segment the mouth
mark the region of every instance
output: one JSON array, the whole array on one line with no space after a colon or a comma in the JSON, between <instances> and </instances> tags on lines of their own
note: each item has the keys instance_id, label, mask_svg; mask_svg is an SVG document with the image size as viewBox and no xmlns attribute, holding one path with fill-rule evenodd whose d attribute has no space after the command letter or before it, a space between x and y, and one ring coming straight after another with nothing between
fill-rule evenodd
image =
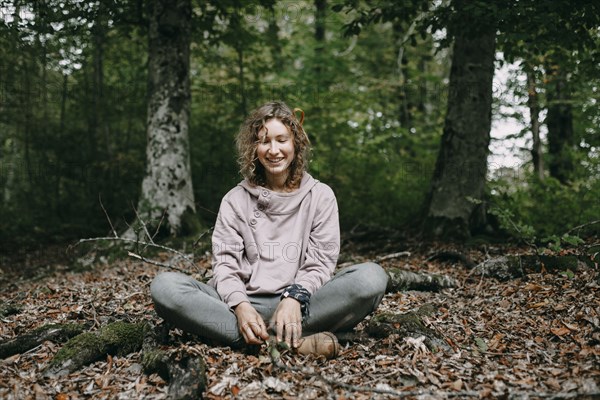
<instances>
[{"instance_id":1,"label":"mouth","mask_svg":"<svg viewBox=\"0 0 600 400\"><path fill-rule=\"evenodd\" d=\"M281 156L280 158L268 159L267 160L269 163L276 164L284 160L283 156L282 158Z\"/></svg>"}]
</instances>

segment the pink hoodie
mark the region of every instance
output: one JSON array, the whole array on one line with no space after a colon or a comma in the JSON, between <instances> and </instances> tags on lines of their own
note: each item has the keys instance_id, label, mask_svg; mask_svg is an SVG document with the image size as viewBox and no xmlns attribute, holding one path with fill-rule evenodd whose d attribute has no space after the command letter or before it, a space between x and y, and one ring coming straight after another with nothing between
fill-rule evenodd
<instances>
[{"instance_id":1,"label":"pink hoodie","mask_svg":"<svg viewBox=\"0 0 600 400\"><path fill-rule=\"evenodd\" d=\"M330 187L305 173L298 189L291 193L278 193L259 186L253 186L246 179L226 194L221 203L212 239L214 276L209 282L231 308L247 299L247 295L278 294L291 284L300 284L312 294L330 279L336 266L340 248L338 209L335 196Z\"/></svg>"}]
</instances>

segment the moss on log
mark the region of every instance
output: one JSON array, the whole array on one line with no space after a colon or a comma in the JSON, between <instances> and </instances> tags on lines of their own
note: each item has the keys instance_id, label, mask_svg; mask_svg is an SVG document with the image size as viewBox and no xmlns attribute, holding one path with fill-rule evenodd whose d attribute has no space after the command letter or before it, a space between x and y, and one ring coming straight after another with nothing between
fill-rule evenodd
<instances>
[{"instance_id":1,"label":"moss on log","mask_svg":"<svg viewBox=\"0 0 600 400\"><path fill-rule=\"evenodd\" d=\"M428 327L422 322L422 317L433 312L432 306L427 305L417 310L401 314L389 313L384 313L374 316L369 322L366 328L367 333L372 336L378 338L383 338L394 334L398 335L402 338L407 337L417 338L423 336L425 337L425 343L430 349L435 351L440 348L449 348L444 339L439 333Z\"/></svg>"},{"instance_id":2,"label":"moss on log","mask_svg":"<svg viewBox=\"0 0 600 400\"><path fill-rule=\"evenodd\" d=\"M137 351L141 348L144 336L144 332L147 328L147 325L143 323L135 324L120 322L115 322L105 326L97 333L86 332L78 335L68 341L56 354L45 372L45 376L62 375L70 373L86 365L104 358L107 354L114 355L125 355L132 352Z\"/></svg>"},{"instance_id":3,"label":"moss on log","mask_svg":"<svg viewBox=\"0 0 600 400\"><path fill-rule=\"evenodd\" d=\"M438 291L445 288L452 288L457 286L455 279L445 275L428 274L422 273L417 273L405 270L395 268L391 268L387 270L389 276L388 285L385 292L394 292L410 290L427 291Z\"/></svg>"},{"instance_id":4,"label":"moss on log","mask_svg":"<svg viewBox=\"0 0 600 400\"><path fill-rule=\"evenodd\" d=\"M4 342L0 343L0 360L18 353L23 353L38 346L47 340L59 343L63 342L83 332L86 326L76 324L51 324L37 328L30 332Z\"/></svg>"}]
</instances>

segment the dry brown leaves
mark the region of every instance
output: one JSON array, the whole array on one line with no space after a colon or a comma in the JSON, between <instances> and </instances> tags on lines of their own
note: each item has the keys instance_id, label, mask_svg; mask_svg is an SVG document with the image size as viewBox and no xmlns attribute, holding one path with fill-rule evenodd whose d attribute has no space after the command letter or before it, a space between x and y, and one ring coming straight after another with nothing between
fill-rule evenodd
<instances>
[{"instance_id":1,"label":"dry brown leaves","mask_svg":"<svg viewBox=\"0 0 600 400\"><path fill-rule=\"evenodd\" d=\"M598 294L597 269L576 271L575 276L537 274L504 283L472 276L460 265L426 261L428 256L412 249L410 258L385 262L384 267L397 267L455 276L461 283L461 287L437 293L412 292L387 294L377 312L404 312L428 303L435 305L439 311L427 319L428 325L445 336L452 350L433 352L426 347L421 338L401 338L392 336L382 340L366 338L346 346L338 358L330 361L312 357L299 357L284 353L282 360L289 367L281 368L272 364L264 349L258 356L233 351L227 347L210 347L176 330L171 332L170 349L180 348L189 353L203 356L208 364L208 388L204 396L209 399L232 398L316 399L320 398L359 399L408 397L423 399L512 397L516 398L575 397L581 393L600 393L600 300ZM93 329L114 320L160 322L154 313L149 293L149 283L162 268L131 261L122 261L111 265L97 265L91 272L73 273L58 265L51 276L36 280L19 280L17 275L3 275L0 301L20 304L23 308L20 314L5 317L0 325L0 340L8 339L47 323L86 322L93 324ZM142 371L139 352L123 357L108 357L68 376L55 379L43 378L41 373L60 346L49 341L32 350L0 361L0 399L57 399L94 398L103 399L166 399L167 384L157 375L146 376ZM478 261L485 257L483 253L472 251L470 257Z\"/></svg>"}]
</instances>

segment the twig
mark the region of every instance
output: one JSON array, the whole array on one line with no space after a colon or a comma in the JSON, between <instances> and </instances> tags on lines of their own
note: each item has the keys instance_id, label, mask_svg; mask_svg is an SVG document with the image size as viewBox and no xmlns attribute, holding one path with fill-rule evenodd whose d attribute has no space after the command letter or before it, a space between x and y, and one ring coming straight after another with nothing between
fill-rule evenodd
<instances>
[{"instance_id":1,"label":"twig","mask_svg":"<svg viewBox=\"0 0 600 400\"><path fill-rule=\"evenodd\" d=\"M93 314L94 325L90 328L93 329L97 326L101 326L100 325L97 319L97 314L96 309L93 303L93 301L90 301L90 304Z\"/></svg>"},{"instance_id":2,"label":"twig","mask_svg":"<svg viewBox=\"0 0 600 400\"><path fill-rule=\"evenodd\" d=\"M152 264L159 266L176 270L182 272L186 273L189 272L185 270L174 266L170 264L166 264L159 261L148 259L142 256L137 254L130 251L128 251L128 256L130 256L140 260L147 263Z\"/></svg>"},{"instance_id":3,"label":"twig","mask_svg":"<svg viewBox=\"0 0 600 400\"><path fill-rule=\"evenodd\" d=\"M193 267L197 269L197 267L189 257L182 253L176 250L169 247L154 243L149 243L133 239L124 238L118 237L99 237L95 238L91 238L81 239L74 245L78 245L82 243L94 241L100 241L104 240L113 241L122 241L130 243L139 244L146 246L154 247L175 253L182 257L184 259Z\"/></svg>"},{"instance_id":4,"label":"twig","mask_svg":"<svg viewBox=\"0 0 600 400\"><path fill-rule=\"evenodd\" d=\"M207 230L205 232L201 233L197 240L193 243L193 247L196 247L204 235L205 235L210 232L214 229L214 225L213 227L211 227Z\"/></svg>"},{"instance_id":5,"label":"twig","mask_svg":"<svg viewBox=\"0 0 600 400\"><path fill-rule=\"evenodd\" d=\"M154 244L153 238L150 234L147 228L145 221L142 219L135 206L134 207L132 203L132 207L135 213L143 228L143 229L151 244Z\"/></svg>"},{"instance_id":6,"label":"twig","mask_svg":"<svg viewBox=\"0 0 600 400\"><path fill-rule=\"evenodd\" d=\"M565 233L568 234L569 234L574 231L577 230L590 226L595 224L600 223L600 220L595 220L584 224L582 224L573 228L572 228Z\"/></svg>"},{"instance_id":7,"label":"twig","mask_svg":"<svg viewBox=\"0 0 600 400\"><path fill-rule=\"evenodd\" d=\"M152 238L157 237L155 236L159 233L160 227L161 227L164 220L164 218L166 214L166 209L165 209L162 214L161 218L157 226L153 236L152 237Z\"/></svg>"},{"instance_id":8,"label":"twig","mask_svg":"<svg viewBox=\"0 0 600 400\"><path fill-rule=\"evenodd\" d=\"M111 228L113 234L116 239L118 236L118 235L115 229L107 212L104 206L103 205L101 197L101 194L99 194L99 199L100 205L108 221Z\"/></svg>"},{"instance_id":9,"label":"twig","mask_svg":"<svg viewBox=\"0 0 600 400\"><path fill-rule=\"evenodd\" d=\"M392 253L384 256L380 256L376 258L376 261L381 261L393 259L401 257L410 257L411 255L411 253L407 251L401 251L403 252Z\"/></svg>"}]
</instances>

